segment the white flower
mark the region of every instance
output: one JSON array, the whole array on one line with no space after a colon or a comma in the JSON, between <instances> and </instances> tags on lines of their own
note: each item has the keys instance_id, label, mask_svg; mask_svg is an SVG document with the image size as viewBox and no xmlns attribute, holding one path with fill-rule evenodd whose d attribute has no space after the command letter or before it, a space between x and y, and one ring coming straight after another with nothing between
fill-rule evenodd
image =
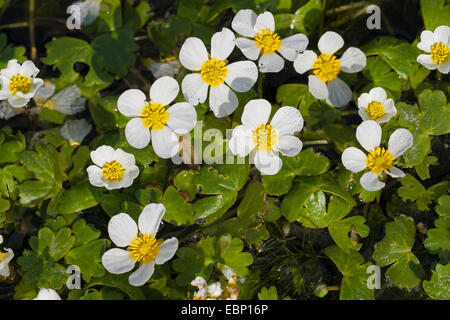
<instances>
[{"instance_id":1,"label":"white flower","mask_svg":"<svg viewBox=\"0 0 450 320\"><path fill-rule=\"evenodd\" d=\"M9 277L10 273L9 266L9 262L13 259L14 255L12 249L7 248L3 249L7 252L2 252L0 249L0 276L5 277ZM0 236L0 244L4 243L3 242L3 238L1 234Z\"/></svg>"},{"instance_id":2,"label":"white flower","mask_svg":"<svg viewBox=\"0 0 450 320\"><path fill-rule=\"evenodd\" d=\"M88 135L92 128L91 123L90 125L86 119L79 119L75 120L69 120L64 123L60 130L61 135L69 141L70 145L75 146L80 145L84 138Z\"/></svg>"},{"instance_id":3,"label":"white flower","mask_svg":"<svg viewBox=\"0 0 450 320\"><path fill-rule=\"evenodd\" d=\"M229 147L233 154L243 157L249 154L251 150L256 150L254 161L256 167L262 174L269 175L275 174L282 168L282 160L274 153L279 151L283 155L292 157L297 155L302 150L302 142L293 134L303 129L303 119L298 109L289 106L285 106L277 110L270 123L271 124L267 124L271 111L271 105L266 99L255 99L249 101L244 108L241 120L242 124L234 128L232 136L229 142Z\"/></svg>"},{"instance_id":4,"label":"white flower","mask_svg":"<svg viewBox=\"0 0 450 320\"><path fill-rule=\"evenodd\" d=\"M417 61L428 69L433 70L438 69L442 73L447 74L450 70L450 27L443 25L438 27L434 31L434 33L428 30L423 31L421 34L421 41L417 45L418 48L430 54L422 54L417 57Z\"/></svg>"},{"instance_id":5,"label":"white flower","mask_svg":"<svg viewBox=\"0 0 450 320\"><path fill-rule=\"evenodd\" d=\"M41 288L36 298L32 299L35 300L61 300L61 298L57 292L55 290L51 289Z\"/></svg>"},{"instance_id":6,"label":"white flower","mask_svg":"<svg viewBox=\"0 0 450 320\"><path fill-rule=\"evenodd\" d=\"M338 50L343 47L344 41L342 37L335 32L329 31L322 35L317 45L322 55L317 56L315 52L308 50L298 55L294 62L294 68L300 75L312 69L312 73L308 78L309 82L308 84L310 93L317 99L326 99L327 103L335 107L340 107L346 105L350 100L352 96L352 92L348 85L338 77L341 71L347 73L355 73L361 71L366 65L366 56L360 49L353 47L348 48L339 60L335 55Z\"/></svg>"},{"instance_id":7,"label":"white flower","mask_svg":"<svg viewBox=\"0 0 450 320\"><path fill-rule=\"evenodd\" d=\"M125 152L119 148L115 150L109 146L104 145L91 152L91 158L95 165L91 165L87 169L90 183L97 187L105 187L109 190L129 187L132 185L133 181L139 174L139 169L135 164L135 159L134 155Z\"/></svg>"},{"instance_id":8,"label":"white flower","mask_svg":"<svg viewBox=\"0 0 450 320\"><path fill-rule=\"evenodd\" d=\"M364 93L358 98L358 102L359 114L363 120L373 120L379 123L383 123L389 121L397 112L393 99L387 97L387 95L384 89L379 87L377 87L370 90L369 93Z\"/></svg>"},{"instance_id":9,"label":"white flower","mask_svg":"<svg viewBox=\"0 0 450 320\"><path fill-rule=\"evenodd\" d=\"M289 61L294 61L298 54L306 49L309 41L307 37L303 34L295 34L286 38L281 40L279 36L275 31L275 22L272 13L267 11L257 16L254 10L246 9L238 11L232 22L232 27L235 32L247 38L237 38L235 42L244 55L251 60L255 60L262 54L259 60L259 70L264 73L271 72L278 72L282 70L284 66L284 60L276 52Z\"/></svg>"},{"instance_id":10,"label":"white flower","mask_svg":"<svg viewBox=\"0 0 450 320\"><path fill-rule=\"evenodd\" d=\"M187 101L194 105L205 102L208 94L208 88L211 87L209 94L209 106L216 117L224 117L229 115L235 111L238 105L238 100L236 94L232 91L241 92L246 92L250 90L256 82L258 75L258 69L253 61L240 61L228 64L226 59L231 53L235 46L235 37L233 32L227 28L223 28L221 32L218 32L213 35L211 41L211 53L210 57L204 44L199 38L193 37L187 38L181 48L179 57L182 65L186 68L193 71L200 71L197 73L192 73L185 76L181 84L183 93Z\"/></svg>"},{"instance_id":11,"label":"white flower","mask_svg":"<svg viewBox=\"0 0 450 320\"><path fill-rule=\"evenodd\" d=\"M87 100L82 96L80 90L77 86L73 85L67 87L61 90L57 94L53 95L55 91L55 85L51 82L46 80L43 85L36 93L34 100L38 106L42 106L51 109L56 110L61 113L68 115L72 115L80 112L85 110L85 105Z\"/></svg>"},{"instance_id":12,"label":"white flower","mask_svg":"<svg viewBox=\"0 0 450 320\"><path fill-rule=\"evenodd\" d=\"M95 21L99 14L100 6L102 0L85 0L84 2L80 1L78 1L72 4L72 6L77 6L80 8L81 20L81 25L84 26L90 25L91 23Z\"/></svg>"},{"instance_id":13,"label":"white flower","mask_svg":"<svg viewBox=\"0 0 450 320\"><path fill-rule=\"evenodd\" d=\"M144 208L138 219L138 226L127 213L121 213L112 217L108 225L108 230L109 236L116 246L127 249L114 248L106 251L102 257L102 263L106 270L114 274L121 274L131 271L135 266L137 261L140 267L129 276L129 283L134 286L140 286L145 284L150 278L154 272L155 264L162 264L171 259L178 249L178 240L174 237L164 241L155 238L165 212L165 205L152 203Z\"/></svg>"},{"instance_id":14,"label":"white flower","mask_svg":"<svg viewBox=\"0 0 450 320\"><path fill-rule=\"evenodd\" d=\"M0 101L0 119L8 120L13 117L25 111L24 108L15 108L5 101Z\"/></svg>"},{"instance_id":15,"label":"white flower","mask_svg":"<svg viewBox=\"0 0 450 320\"><path fill-rule=\"evenodd\" d=\"M43 80L36 77L40 70L35 66L33 62L29 60L20 65L15 58L8 61L7 68L0 70L0 79L1 85L0 96L0 100L7 100L10 105L14 107L24 107L35 94L38 89L43 84Z\"/></svg>"},{"instance_id":16,"label":"white flower","mask_svg":"<svg viewBox=\"0 0 450 320\"><path fill-rule=\"evenodd\" d=\"M220 281L218 281L208 286L206 281L203 277L199 276L197 276L191 283L191 285L197 287L198 291L194 293L194 300L214 300L221 296L223 292Z\"/></svg>"},{"instance_id":17,"label":"white flower","mask_svg":"<svg viewBox=\"0 0 450 320\"><path fill-rule=\"evenodd\" d=\"M151 60L152 59L147 59L146 62L147 68L152 72L153 76L157 79L162 77L165 76L175 77L178 73L180 69L180 65L181 66L179 61L175 59L164 62L160 62Z\"/></svg>"},{"instance_id":18,"label":"white flower","mask_svg":"<svg viewBox=\"0 0 450 320\"><path fill-rule=\"evenodd\" d=\"M403 171L394 166L400 156L413 145L413 136L409 130L401 128L393 132L388 141L388 148L380 147L382 132L381 128L374 120L368 120L361 123L356 130L356 137L360 144L368 153L367 155L359 149L352 147L347 148L342 155L342 161L345 168L356 173L364 170L367 168L371 170L363 174L360 180L361 186L368 191L376 191L382 189L386 184L378 179L380 175L385 173L393 178L404 177L405 175Z\"/></svg>"},{"instance_id":19,"label":"white flower","mask_svg":"<svg viewBox=\"0 0 450 320\"><path fill-rule=\"evenodd\" d=\"M134 118L128 122L125 131L125 135L129 144L135 148L141 149L145 147L152 141L152 145L155 152L159 157L167 159L175 155L179 150L179 143L177 134L185 134L192 130L196 122L197 116L195 108L190 104L186 102L176 103L168 108L165 108L177 97L179 90L179 86L175 79L168 77L163 77L156 80L152 85L150 91L150 101L147 103L145 94L141 91L137 89L129 89L120 95L117 103L119 111L126 116Z\"/></svg>"}]
</instances>

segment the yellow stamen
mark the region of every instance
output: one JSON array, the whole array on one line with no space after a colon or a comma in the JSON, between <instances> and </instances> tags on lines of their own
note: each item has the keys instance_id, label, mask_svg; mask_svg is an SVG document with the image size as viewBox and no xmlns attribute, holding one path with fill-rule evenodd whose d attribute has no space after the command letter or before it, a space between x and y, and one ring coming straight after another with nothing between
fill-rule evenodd
<instances>
[{"instance_id":1,"label":"yellow stamen","mask_svg":"<svg viewBox=\"0 0 450 320\"><path fill-rule=\"evenodd\" d=\"M130 255L132 259L143 264L147 263L156 259L156 257L159 253L160 247L164 240L156 240L154 236L149 234L142 234L132 240L127 250L130 251Z\"/></svg>"},{"instance_id":2,"label":"yellow stamen","mask_svg":"<svg viewBox=\"0 0 450 320\"><path fill-rule=\"evenodd\" d=\"M13 76L10 81L9 86L10 92L14 95L18 94L16 93L18 92L22 92L23 94L27 94L32 88L32 84L31 80L27 77L26 77L19 74L14 76Z\"/></svg>"},{"instance_id":3,"label":"yellow stamen","mask_svg":"<svg viewBox=\"0 0 450 320\"><path fill-rule=\"evenodd\" d=\"M122 179L125 170L121 164L114 160L115 161L107 162L102 168L102 170L104 178L109 181L118 181Z\"/></svg>"},{"instance_id":4,"label":"yellow stamen","mask_svg":"<svg viewBox=\"0 0 450 320\"><path fill-rule=\"evenodd\" d=\"M0 251L0 260L1 262L5 254L4 253Z\"/></svg>"},{"instance_id":5,"label":"yellow stamen","mask_svg":"<svg viewBox=\"0 0 450 320\"><path fill-rule=\"evenodd\" d=\"M257 150L264 151L268 151L270 150L277 144L278 140L278 135L275 129L270 125L261 125L256 128L254 132L252 142L253 140L253 145L257 147Z\"/></svg>"},{"instance_id":6,"label":"yellow stamen","mask_svg":"<svg viewBox=\"0 0 450 320\"><path fill-rule=\"evenodd\" d=\"M227 76L228 70L226 67L226 62L224 61L213 58L211 58L202 65L200 74L202 79L208 84L212 86L216 86L223 83Z\"/></svg>"},{"instance_id":7,"label":"yellow stamen","mask_svg":"<svg viewBox=\"0 0 450 320\"><path fill-rule=\"evenodd\" d=\"M442 43L435 43L431 48L430 56L433 62L434 62L439 65L446 63L449 60L450 54L449 48L444 44Z\"/></svg>"},{"instance_id":8,"label":"yellow stamen","mask_svg":"<svg viewBox=\"0 0 450 320\"><path fill-rule=\"evenodd\" d=\"M141 113L142 121L145 126L152 130L159 130L163 129L169 118L169 114L165 108L161 104L157 103L151 103L153 104L146 105L143 109Z\"/></svg>"},{"instance_id":9,"label":"yellow stamen","mask_svg":"<svg viewBox=\"0 0 450 320\"><path fill-rule=\"evenodd\" d=\"M366 160L366 164L369 169L374 173L378 175L385 170L391 170L396 160L390 151L386 150L382 147L378 147L368 152Z\"/></svg>"},{"instance_id":10,"label":"yellow stamen","mask_svg":"<svg viewBox=\"0 0 450 320\"><path fill-rule=\"evenodd\" d=\"M340 72L340 61L334 55L330 54L321 54L315 61L313 65L313 72L318 78L324 82L331 81L337 77Z\"/></svg>"},{"instance_id":11,"label":"yellow stamen","mask_svg":"<svg viewBox=\"0 0 450 320\"><path fill-rule=\"evenodd\" d=\"M194 295L193 298L193 300L205 300L205 298L201 296Z\"/></svg>"},{"instance_id":12,"label":"yellow stamen","mask_svg":"<svg viewBox=\"0 0 450 320\"><path fill-rule=\"evenodd\" d=\"M384 107L382 103L375 101L373 101L369 103L365 110L366 114L369 118L370 119L375 121L381 119L385 115L385 111Z\"/></svg>"},{"instance_id":13,"label":"yellow stamen","mask_svg":"<svg viewBox=\"0 0 450 320\"><path fill-rule=\"evenodd\" d=\"M254 37L257 46L266 54L271 54L280 48L281 44L280 36L276 33L275 33L268 29L264 29Z\"/></svg>"}]
</instances>

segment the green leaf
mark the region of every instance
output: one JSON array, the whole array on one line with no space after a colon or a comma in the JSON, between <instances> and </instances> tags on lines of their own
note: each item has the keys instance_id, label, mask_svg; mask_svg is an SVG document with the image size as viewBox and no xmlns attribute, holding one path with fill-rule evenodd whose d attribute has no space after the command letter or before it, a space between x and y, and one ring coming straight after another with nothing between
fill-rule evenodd
<instances>
[{"instance_id":1,"label":"green leaf","mask_svg":"<svg viewBox=\"0 0 450 320\"><path fill-rule=\"evenodd\" d=\"M178 189L178 190L186 192L189 194L189 198L192 199L194 198L198 191L196 186L194 182L194 177L200 174L196 171L192 170L184 170L182 171L181 171L175 176L174 180L174 184Z\"/></svg>"},{"instance_id":2,"label":"green leaf","mask_svg":"<svg viewBox=\"0 0 450 320\"><path fill-rule=\"evenodd\" d=\"M86 181L68 190L64 190L58 195L57 202L58 211L62 214L67 214L74 213L91 208L97 205L101 198L101 191Z\"/></svg>"},{"instance_id":3,"label":"green leaf","mask_svg":"<svg viewBox=\"0 0 450 320\"><path fill-rule=\"evenodd\" d=\"M75 222L72 227L72 230L76 238L75 246L77 246L85 244L96 239L100 236L100 231L96 230L91 224L87 225L86 226L86 222L84 219L80 219Z\"/></svg>"},{"instance_id":4,"label":"green leaf","mask_svg":"<svg viewBox=\"0 0 450 320\"><path fill-rule=\"evenodd\" d=\"M448 25L448 18L450 15L450 5L446 4L446 0L421 0L420 2L425 28L433 32L435 28L441 25Z\"/></svg>"},{"instance_id":5,"label":"green leaf","mask_svg":"<svg viewBox=\"0 0 450 320\"><path fill-rule=\"evenodd\" d=\"M426 292L431 298L441 300L450 300L450 262L446 266L439 264L436 265L436 270L432 270L432 277L430 281L423 281L423 287Z\"/></svg>"},{"instance_id":6,"label":"green leaf","mask_svg":"<svg viewBox=\"0 0 450 320\"><path fill-rule=\"evenodd\" d=\"M90 242L76 247L69 251L65 257L65 261L67 264L79 266L83 279L88 282L90 281L91 277L100 277L104 275L105 271L101 263L101 258L105 250L106 244L104 239L98 239Z\"/></svg>"},{"instance_id":7,"label":"green leaf","mask_svg":"<svg viewBox=\"0 0 450 320\"><path fill-rule=\"evenodd\" d=\"M326 247L324 252L336 265L339 270L343 275L340 291L340 300L374 300L374 290L368 288L367 283L368 274L367 273L367 269L370 263L366 263L362 255L355 251L344 252L336 246Z\"/></svg>"},{"instance_id":8,"label":"green leaf","mask_svg":"<svg viewBox=\"0 0 450 320\"><path fill-rule=\"evenodd\" d=\"M206 166L202 168L200 174L194 177L194 181L201 195L209 195L200 199L194 205L194 215L196 219L206 219L207 222L211 222L220 217L233 205L237 197L237 193L246 183L249 172L249 165L229 165L225 165Z\"/></svg>"},{"instance_id":9,"label":"green leaf","mask_svg":"<svg viewBox=\"0 0 450 320\"><path fill-rule=\"evenodd\" d=\"M265 190L269 195L281 195L287 193L292 186L293 179L297 176L315 176L324 173L329 169L330 163L327 157L324 156L319 153L313 153L311 149L307 149L299 153L296 157L282 157L283 162L283 166L277 174L273 175L264 175L262 179Z\"/></svg>"},{"instance_id":10,"label":"green leaf","mask_svg":"<svg viewBox=\"0 0 450 320\"><path fill-rule=\"evenodd\" d=\"M278 300L278 296L277 289L275 286L271 286L270 288L265 287L261 288L260 292L258 294L258 299L261 300Z\"/></svg>"},{"instance_id":11,"label":"green leaf","mask_svg":"<svg viewBox=\"0 0 450 320\"><path fill-rule=\"evenodd\" d=\"M222 258L223 263L228 266L235 271L237 276L244 276L248 274L248 266L252 264L253 259L251 254L247 252L242 252L244 246L242 240L238 238L233 238L229 235L222 235L217 241L217 245L220 258Z\"/></svg>"},{"instance_id":12,"label":"green leaf","mask_svg":"<svg viewBox=\"0 0 450 320\"><path fill-rule=\"evenodd\" d=\"M14 47L11 45L7 45L7 38L6 34L2 33L1 35L0 33L0 69L6 68L8 61L12 59L16 59L17 60L21 63L25 62L27 59L25 55L25 47L22 46Z\"/></svg>"},{"instance_id":13,"label":"green leaf","mask_svg":"<svg viewBox=\"0 0 450 320\"><path fill-rule=\"evenodd\" d=\"M403 186L398 189L398 194L404 201L408 200L415 201L419 210L429 210L428 206L432 201L436 199L441 195L446 193L450 182L446 181L437 184L429 188L428 190L424 188L420 182L415 179L412 175L406 174L404 178L399 179Z\"/></svg>"},{"instance_id":14,"label":"green leaf","mask_svg":"<svg viewBox=\"0 0 450 320\"><path fill-rule=\"evenodd\" d=\"M320 20L321 13L320 13L322 6L320 0L310 0L297 10L294 14L294 18L291 25L293 25L296 30L302 33L307 34L314 32Z\"/></svg>"},{"instance_id":15,"label":"green leaf","mask_svg":"<svg viewBox=\"0 0 450 320\"><path fill-rule=\"evenodd\" d=\"M305 177L300 180L283 199L281 203L281 213L290 222L298 220L302 220L302 222L309 221L308 226L311 227L321 227L315 225L313 220L307 219L314 215L313 211L320 207L319 203L313 206L314 199L311 198L313 194L319 191L330 193L345 200L350 204L354 206L356 203L352 196L347 191L343 189L329 177L323 176L316 177ZM311 201L307 203L309 199Z\"/></svg>"},{"instance_id":16,"label":"green leaf","mask_svg":"<svg viewBox=\"0 0 450 320\"><path fill-rule=\"evenodd\" d=\"M130 285L128 278L128 274L114 274L106 273L103 277L99 278L93 278L89 283L88 287L92 287L100 285L111 287L119 289L125 293L133 300L144 300L145 298L141 288Z\"/></svg>"},{"instance_id":17,"label":"green leaf","mask_svg":"<svg viewBox=\"0 0 450 320\"><path fill-rule=\"evenodd\" d=\"M393 94L396 99L400 99L402 85L405 80L399 77L397 73L392 70L391 66L384 61L379 56L373 57L368 57L366 67L362 72L367 78L373 82L373 87L382 87L387 89Z\"/></svg>"},{"instance_id":18,"label":"green leaf","mask_svg":"<svg viewBox=\"0 0 450 320\"><path fill-rule=\"evenodd\" d=\"M385 227L386 231L383 240L375 244L375 249L372 257L380 267L389 266L386 275L395 286L402 288L411 289L419 284L424 275L423 269L418 259L411 250L415 240L415 225L412 218L403 215L395 218L393 222L386 223Z\"/></svg>"},{"instance_id":19,"label":"green leaf","mask_svg":"<svg viewBox=\"0 0 450 320\"><path fill-rule=\"evenodd\" d=\"M397 104L399 116L399 124L404 127L410 129L413 135L414 143L412 147L405 152L404 157L406 160L405 166L412 167L421 164L430 150L430 146L431 136L436 135L442 135L450 132L450 122L446 119L450 119L450 106L447 102L446 96L442 91L425 89L418 97L418 102L419 106L412 106L401 102Z\"/></svg>"},{"instance_id":20,"label":"green leaf","mask_svg":"<svg viewBox=\"0 0 450 320\"><path fill-rule=\"evenodd\" d=\"M178 192L174 186L169 186L165 191L161 203L165 205L166 209L166 212L164 216L164 219L172 223L179 225L189 225L194 223L193 214L193 209L191 204Z\"/></svg>"},{"instance_id":21,"label":"green leaf","mask_svg":"<svg viewBox=\"0 0 450 320\"><path fill-rule=\"evenodd\" d=\"M424 246L433 254L439 253L441 263L446 264L450 259L450 241L449 243L450 235L450 196L444 195L439 198L438 201L439 205L435 209L439 215L439 219L435 220L434 225L435 223L436 228L430 229L427 234L427 237L424 242Z\"/></svg>"}]
</instances>

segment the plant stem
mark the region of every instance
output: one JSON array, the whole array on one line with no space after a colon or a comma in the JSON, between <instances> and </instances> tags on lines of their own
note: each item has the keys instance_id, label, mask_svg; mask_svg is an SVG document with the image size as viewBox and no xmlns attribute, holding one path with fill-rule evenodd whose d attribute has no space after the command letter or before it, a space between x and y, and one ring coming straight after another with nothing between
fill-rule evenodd
<instances>
[{"instance_id":1,"label":"plant stem","mask_svg":"<svg viewBox=\"0 0 450 320\"><path fill-rule=\"evenodd\" d=\"M258 98L261 99L263 98L263 86L264 74L262 73L260 73L258 79L257 88L258 94Z\"/></svg>"},{"instance_id":2,"label":"plant stem","mask_svg":"<svg viewBox=\"0 0 450 320\"><path fill-rule=\"evenodd\" d=\"M29 0L29 35L31 48L30 52L31 58L33 61L37 61L37 53L35 37L35 22L34 18L35 12L35 0Z\"/></svg>"}]
</instances>

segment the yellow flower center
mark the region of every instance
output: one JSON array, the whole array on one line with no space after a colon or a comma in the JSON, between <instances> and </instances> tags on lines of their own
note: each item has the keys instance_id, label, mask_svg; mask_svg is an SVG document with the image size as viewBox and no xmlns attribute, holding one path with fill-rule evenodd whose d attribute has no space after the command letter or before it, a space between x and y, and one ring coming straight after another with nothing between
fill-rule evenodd
<instances>
[{"instance_id":1,"label":"yellow flower center","mask_svg":"<svg viewBox=\"0 0 450 320\"><path fill-rule=\"evenodd\" d=\"M280 48L281 44L281 41L279 35L267 29L264 29L254 37L257 46L266 54L271 54Z\"/></svg>"},{"instance_id":2,"label":"yellow flower center","mask_svg":"<svg viewBox=\"0 0 450 320\"><path fill-rule=\"evenodd\" d=\"M0 260L1 262L5 254L4 253L0 251Z\"/></svg>"},{"instance_id":3,"label":"yellow flower center","mask_svg":"<svg viewBox=\"0 0 450 320\"><path fill-rule=\"evenodd\" d=\"M373 101L369 103L365 110L366 114L369 118L370 119L375 121L381 119L385 114L385 112L383 104L379 102Z\"/></svg>"},{"instance_id":4,"label":"yellow flower center","mask_svg":"<svg viewBox=\"0 0 450 320\"><path fill-rule=\"evenodd\" d=\"M374 173L378 175L385 170L391 170L396 160L391 152L381 147L378 147L373 150L369 151L369 154L367 155L366 162L367 167Z\"/></svg>"},{"instance_id":5,"label":"yellow flower center","mask_svg":"<svg viewBox=\"0 0 450 320\"><path fill-rule=\"evenodd\" d=\"M193 300L206 300L205 297L198 295L194 295L193 298Z\"/></svg>"},{"instance_id":6,"label":"yellow flower center","mask_svg":"<svg viewBox=\"0 0 450 320\"><path fill-rule=\"evenodd\" d=\"M115 161L107 162L102 168L102 172L105 179L109 181L118 181L122 179L125 170L121 164L114 160Z\"/></svg>"},{"instance_id":7,"label":"yellow flower center","mask_svg":"<svg viewBox=\"0 0 450 320\"><path fill-rule=\"evenodd\" d=\"M211 58L202 65L200 74L202 79L208 84L212 86L216 86L222 84L225 80L227 76L228 70L225 66L226 66L226 62L222 60L214 59L216 58Z\"/></svg>"},{"instance_id":8,"label":"yellow flower center","mask_svg":"<svg viewBox=\"0 0 450 320\"><path fill-rule=\"evenodd\" d=\"M439 65L446 63L449 59L450 53L449 49L445 44L441 43L435 43L431 48L430 56L433 62L434 62Z\"/></svg>"},{"instance_id":9,"label":"yellow flower center","mask_svg":"<svg viewBox=\"0 0 450 320\"><path fill-rule=\"evenodd\" d=\"M127 250L130 251L130 255L132 259L143 264L147 263L156 259L156 257L159 253L160 247L164 240L156 240L154 236L149 234L141 234L132 240Z\"/></svg>"},{"instance_id":10,"label":"yellow flower center","mask_svg":"<svg viewBox=\"0 0 450 320\"><path fill-rule=\"evenodd\" d=\"M315 61L313 65L313 72L318 78L324 82L331 81L337 77L340 72L340 61L334 55L330 54L321 54Z\"/></svg>"},{"instance_id":11,"label":"yellow flower center","mask_svg":"<svg viewBox=\"0 0 450 320\"><path fill-rule=\"evenodd\" d=\"M144 125L150 129L155 130L159 130L163 129L169 118L169 114L165 108L161 104L157 103L151 103L153 104L146 105L143 109L141 113L142 121Z\"/></svg>"},{"instance_id":12,"label":"yellow flower center","mask_svg":"<svg viewBox=\"0 0 450 320\"><path fill-rule=\"evenodd\" d=\"M19 92L26 94L30 91L32 87L32 83L30 79L26 77L19 74L14 76L13 76L10 81L9 86L10 92L14 95L16 95L18 91Z\"/></svg>"},{"instance_id":13,"label":"yellow flower center","mask_svg":"<svg viewBox=\"0 0 450 320\"><path fill-rule=\"evenodd\" d=\"M278 135L275 129L270 125L261 125L256 128L256 129L253 135L253 145L257 147L257 150L264 151L268 151L272 149L278 141Z\"/></svg>"}]
</instances>

